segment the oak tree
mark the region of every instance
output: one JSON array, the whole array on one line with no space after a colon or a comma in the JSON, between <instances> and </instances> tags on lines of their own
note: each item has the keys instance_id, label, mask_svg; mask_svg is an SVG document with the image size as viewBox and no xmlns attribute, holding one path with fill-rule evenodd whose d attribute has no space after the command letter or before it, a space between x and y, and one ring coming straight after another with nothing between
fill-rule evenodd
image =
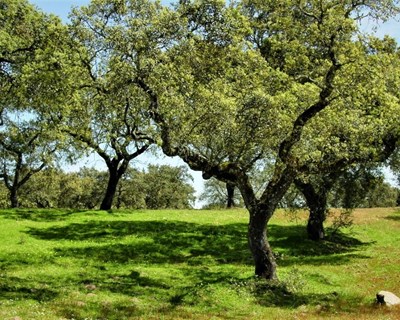
<instances>
[{"instance_id":1,"label":"oak tree","mask_svg":"<svg viewBox=\"0 0 400 320\"><path fill-rule=\"evenodd\" d=\"M276 279L276 262L268 241L267 225L280 201L296 177L302 174L324 172L356 153L361 157L373 157L375 150L371 148L387 137L388 130L396 133L399 129L396 118L381 120L380 114L399 114L397 73L388 73L386 69L397 70L398 56L378 50L371 50L374 39L361 36L357 21L360 15L387 16L397 3L389 1L260 1L248 0L238 7L225 5L224 1L181 1L177 9L185 20L187 33L176 46L170 49L168 59L160 68L164 70L173 70L174 75L167 84L167 91L150 76L138 78L137 82L148 94L151 100L150 114L160 128L163 152L170 156L180 156L192 169L202 171L205 179L214 178L237 185L250 215L248 234L249 245L254 259L256 275L267 279ZM251 183L251 169L262 160L272 163L272 173L261 195L257 195ZM335 127L343 128L340 135L335 134Z\"/></svg>"}]
</instances>

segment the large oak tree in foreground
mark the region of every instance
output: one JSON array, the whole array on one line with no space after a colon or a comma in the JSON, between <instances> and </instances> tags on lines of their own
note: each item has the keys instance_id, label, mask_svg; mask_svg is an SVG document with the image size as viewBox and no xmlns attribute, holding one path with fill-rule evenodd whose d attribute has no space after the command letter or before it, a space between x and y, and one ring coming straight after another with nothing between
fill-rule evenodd
<instances>
[{"instance_id":1,"label":"large oak tree in foreground","mask_svg":"<svg viewBox=\"0 0 400 320\"><path fill-rule=\"evenodd\" d=\"M392 71L398 70L398 56L375 47L373 38L364 37L358 33L357 14L385 14L392 3L364 1L272 1L245 1L244 7L252 25L252 34L248 36L254 46L239 41L238 31L245 21L235 8L225 8L221 2L213 1L191 4L183 1L178 9L189 21L190 35L171 51L170 62L179 75L171 87L175 90L172 103L168 92L163 92L148 80L139 78L138 83L147 91L152 100L152 116L161 129L163 151L170 156L179 155L193 170L202 170L204 178L214 177L225 182L234 183L240 190L250 215L248 235L249 245L254 259L256 275L268 279L276 278L276 262L269 244L266 227L278 204L295 178L302 173L327 172L356 153L362 158L374 158L377 150L383 147L381 141L398 133L398 118L387 115L399 114L398 79ZM263 162L273 163L273 173L261 196L257 197L251 182L250 169ZM341 127L339 135L333 128Z\"/></svg>"},{"instance_id":2,"label":"large oak tree in foreground","mask_svg":"<svg viewBox=\"0 0 400 320\"><path fill-rule=\"evenodd\" d=\"M389 137L388 132L399 130L398 117L388 117L388 114L399 114L398 78L387 70L396 70L398 57L374 45L375 39L358 34L358 14L386 17L395 4L391 1L244 1L237 6L226 6L225 1L180 1L174 10L143 0L124 1L98 0L93 2L119 41L106 42L115 51L124 53L113 62L119 66L118 84L128 84L145 95L146 116L152 117L152 124L157 127L154 138L168 156L180 156L192 169L202 171L205 179L213 178L236 185L240 191L250 215L248 233L249 246L254 259L256 275L267 279L276 279L276 263L268 241L267 226L278 204L296 177L300 175L327 172L356 153L365 158L375 158L375 151L382 147L382 140ZM268 166L272 171L262 193L256 193L252 183L254 167ZM127 34L121 26L129 26Z\"/></svg>"}]
</instances>

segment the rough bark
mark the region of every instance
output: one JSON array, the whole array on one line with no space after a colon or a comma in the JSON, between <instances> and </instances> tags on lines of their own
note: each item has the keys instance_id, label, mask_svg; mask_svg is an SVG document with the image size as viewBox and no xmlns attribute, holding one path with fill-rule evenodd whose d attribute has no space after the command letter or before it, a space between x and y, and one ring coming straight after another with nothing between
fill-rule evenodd
<instances>
[{"instance_id":1,"label":"rough bark","mask_svg":"<svg viewBox=\"0 0 400 320\"><path fill-rule=\"evenodd\" d=\"M309 239L316 241L323 240L325 237L324 222L326 218L326 207L321 206L314 208L310 208L310 213L307 225L307 232Z\"/></svg>"},{"instance_id":2,"label":"rough bark","mask_svg":"<svg viewBox=\"0 0 400 320\"><path fill-rule=\"evenodd\" d=\"M110 171L109 172L109 177L105 194L103 198L102 202L100 206L100 210L110 210L112 206L112 204L116 191L118 183L120 178L118 174L118 172Z\"/></svg>"},{"instance_id":3,"label":"rough bark","mask_svg":"<svg viewBox=\"0 0 400 320\"><path fill-rule=\"evenodd\" d=\"M271 213L261 209L259 208L253 208L250 213L250 218L248 230L248 240L250 249L253 256L255 267L255 275L259 277L271 280L277 279L277 275L276 271L277 265L268 240L266 225L267 227L268 217L272 215Z\"/></svg>"},{"instance_id":4,"label":"rough bark","mask_svg":"<svg viewBox=\"0 0 400 320\"><path fill-rule=\"evenodd\" d=\"M307 232L309 239L316 241L324 239L325 235L324 222L326 218L327 206L327 189L323 186L318 190L310 183L306 183L299 180L295 180L295 184L297 188L301 191L304 196L306 200L307 205L310 211L307 226Z\"/></svg>"},{"instance_id":5,"label":"rough bark","mask_svg":"<svg viewBox=\"0 0 400 320\"><path fill-rule=\"evenodd\" d=\"M112 204L115 196L118 184L122 175L126 172L129 162L129 160L122 161L122 163L119 167L120 160L116 159L107 162L108 167L109 175L106 191L100 206L100 210L109 210L112 208Z\"/></svg>"},{"instance_id":6,"label":"rough bark","mask_svg":"<svg viewBox=\"0 0 400 320\"><path fill-rule=\"evenodd\" d=\"M9 190L10 192L10 200L11 208L18 208L19 206L18 195L17 188L14 187Z\"/></svg>"},{"instance_id":7,"label":"rough bark","mask_svg":"<svg viewBox=\"0 0 400 320\"><path fill-rule=\"evenodd\" d=\"M268 280L273 280L278 278L276 272L277 264L268 240L268 233L267 229L268 223L283 196L290 186L293 180L294 174L291 168L286 168L281 172L276 169L276 178L271 181L260 199L257 198L251 185L248 176L244 174L240 175L237 181L237 185L243 197L246 207L249 211L250 216L248 230L248 239L249 247L253 257L255 266L255 275Z\"/></svg>"}]
</instances>

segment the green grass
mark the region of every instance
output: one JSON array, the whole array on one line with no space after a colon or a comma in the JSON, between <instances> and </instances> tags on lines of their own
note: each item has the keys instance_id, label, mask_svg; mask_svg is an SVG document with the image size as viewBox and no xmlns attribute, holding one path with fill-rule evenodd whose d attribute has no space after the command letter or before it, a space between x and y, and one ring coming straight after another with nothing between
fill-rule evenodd
<instances>
[{"instance_id":1,"label":"green grass","mask_svg":"<svg viewBox=\"0 0 400 320\"><path fill-rule=\"evenodd\" d=\"M400 276L400 211L395 209L356 210L354 226L333 240L316 243L306 240L304 214L294 223L284 212L278 212L270 223L269 236L278 259L280 283L266 283L253 278L252 260L247 246L246 233L248 216L244 210L216 211L112 211L32 210L0 210L0 319L281 319L400 319L400 309L376 307L374 297L378 290L388 290L400 295L398 283Z\"/></svg>"}]
</instances>

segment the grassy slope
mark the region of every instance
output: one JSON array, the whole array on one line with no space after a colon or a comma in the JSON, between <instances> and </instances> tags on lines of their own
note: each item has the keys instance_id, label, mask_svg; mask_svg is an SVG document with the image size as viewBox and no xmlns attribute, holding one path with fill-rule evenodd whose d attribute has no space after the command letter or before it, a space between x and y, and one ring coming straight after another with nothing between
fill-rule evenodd
<instances>
[{"instance_id":1,"label":"grassy slope","mask_svg":"<svg viewBox=\"0 0 400 320\"><path fill-rule=\"evenodd\" d=\"M400 259L400 211L395 209L356 210L353 229L335 242L314 243L305 239L304 216L293 223L284 212L278 212L271 222L269 233L272 245L278 257L279 275L285 286L276 285L274 290L252 277L253 269L246 242L247 213L241 210L221 211L141 211L126 212L76 211L4 210L0 212L0 319L118 319L367 319L400 319L400 308L377 308L372 302L378 290L389 290L399 295Z\"/></svg>"}]
</instances>

